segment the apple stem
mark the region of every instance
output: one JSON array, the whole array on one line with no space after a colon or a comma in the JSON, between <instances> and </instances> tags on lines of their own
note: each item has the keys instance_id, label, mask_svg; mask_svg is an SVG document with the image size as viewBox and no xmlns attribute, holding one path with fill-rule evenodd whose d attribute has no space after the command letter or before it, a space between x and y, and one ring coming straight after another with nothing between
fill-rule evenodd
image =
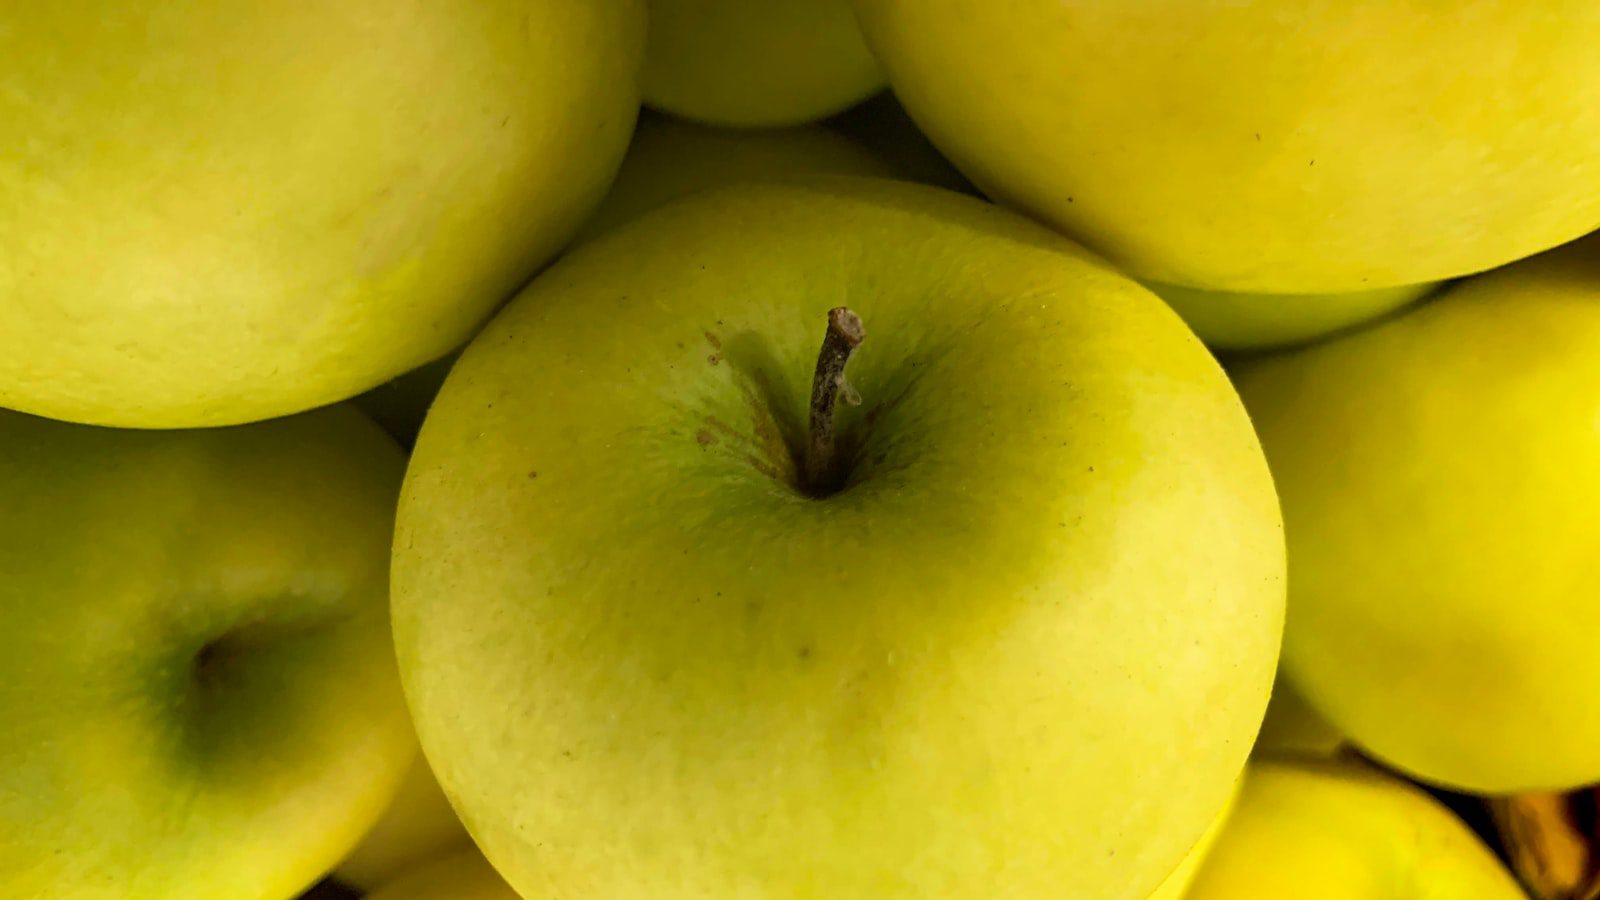
<instances>
[{"instance_id":1,"label":"apple stem","mask_svg":"<svg viewBox=\"0 0 1600 900\"><path fill-rule=\"evenodd\" d=\"M848 405L860 405L861 398L845 379L845 368L852 354L865 338L862 321L858 315L846 307L838 307L829 311L827 329L816 364L810 401L809 438L804 459L804 471L807 488L817 494L825 494L837 487L839 476L835 437L835 412L837 400L842 396Z\"/></svg>"}]
</instances>

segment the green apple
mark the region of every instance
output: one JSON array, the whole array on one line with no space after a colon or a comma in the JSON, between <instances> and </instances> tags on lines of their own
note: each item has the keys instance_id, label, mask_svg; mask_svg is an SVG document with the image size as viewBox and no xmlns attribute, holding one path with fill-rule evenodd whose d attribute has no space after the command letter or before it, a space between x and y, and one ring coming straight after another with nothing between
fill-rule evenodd
<instances>
[{"instance_id":1,"label":"green apple","mask_svg":"<svg viewBox=\"0 0 1600 900\"><path fill-rule=\"evenodd\" d=\"M1253 752L1254 756L1292 756L1332 757L1346 746L1346 738L1309 704L1281 670L1274 684L1263 722Z\"/></svg>"},{"instance_id":2,"label":"green apple","mask_svg":"<svg viewBox=\"0 0 1600 900\"><path fill-rule=\"evenodd\" d=\"M293 4L222 0L121 4L71 1L0 4L0 405L61 419L133 427L177 427L239 423L299 411L359 393L456 347L571 236L602 195L623 153L636 114L645 0L482 0L402 5L372 0Z\"/></svg>"},{"instance_id":3,"label":"green apple","mask_svg":"<svg viewBox=\"0 0 1600 900\"><path fill-rule=\"evenodd\" d=\"M347 405L256 425L200 431L117 431L0 412L0 574L0 869L0 895L9 898L282 900L315 881L351 848L386 805L407 763L410 738L387 626L387 561L402 454L381 430Z\"/></svg>"},{"instance_id":4,"label":"green apple","mask_svg":"<svg viewBox=\"0 0 1600 900\"><path fill-rule=\"evenodd\" d=\"M1205 291L1160 283L1147 283L1148 287L1170 305L1208 346L1221 350L1253 350L1307 343L1370 322L1419 300L1439 287L1437 282L1339 294L1280 295Z\"/></svg>"},{"instance_id":5,"label":"green apple","mask_svg":"<svg viewBox=\"0 0 1600 900\"><path fill-rule=\"evenodd\" d=\"M470 839L439 786L424 757L418 752L414 756L397 792L386 810L358 845L333 871L333 877L344 884L369 891L390 880L407 867L441 857L453 850L470 845Z\"/></svg>"},{"instance_id":6,"label":"green apple","mask_svg":"<svg viewBox=\"0 0 1600 900\"><path fill-rule=\"evenodd\" d=\"M975 195L977 190L940 153L920 130L891 92L883 91L874 97L830 119L827 126L847 136L889 162L898 177Z\"/></svg>"},{"instance_id":7,"label":"green apple","mask_svg":"<svg viewBox=\"0 0 1600 900\"><path fill-rule=\"evenodd\" d=\"M1589 0L1479 0L1471 4L1237 0L854 0L862 28L902 102L941 150L986 193L1084 240L1139 278L1211 290L1262 293L1345 293L1438 280L1480 271L1559 244L1600 226L1600 6Z\"/></svg>"},{"instance_id":8,"label":"green apple","mask_svg":"<svg viewBox=\"0 0 1600 900\"><path fill-rule=\"evenodd\" d=\"M1179 864L1166 878L1154 892L1149 895L1148 900L1182 900L1186 896L1200 866L1218 839L1236 801L1240 782L1236 782L1234 791L1227 806L1216 816L1201 837L1184 856Z\"/></svg>"},{"instance_id":9,"label":"green apple","mask_svg":"<svg viewBox=\"0 0 1600 900\"><path fill-rule=\"evenodd\" d=\"M1408 314L1333 341L1248 362L1236 368L1237 383L1261 434L1282 497L1292 577L1284 667L1315 707L1365 751L1422 779L1484 794L1567 788L1600 780L1600 717L1590 716L1600 663L1588 636L1600 630L1600 516L1600 236L1464 282Z\"/></svg>"},{"instance_id":10,"label":"green apple","mask_svg":"<svg viewBox=\"0 0 1600 900\"><path fill-rule=\"evenodd\" d=\"M659 110L709 124L738 127L769 127L793 125L819 120L858 102L884 87L883 74L861 37L848 0L650 0L648 41L641 83L645 101Z\"/></svg>"},{"instance_id":11,"label":"green apple","mask_svg":"<svg viewBox=\"0 0 1600 900\"><path fill-rule=\"evenodd\" d=\"M670 200L698 191L743 181L797 175L891 175L895 172L874 154L848 138L817 126L762 130L735 130L712 128L648 114L641 117L628 152L607 195L578 235L580 241L589 239ZM414 442L426 412L455 359L454 353L362 394L356 402L408 448Z\"/></svg>"},{"instance_id":12,"label":"green apple","mask_svg":"<svg viewBox=\"0 0 1600 900\"><path fill-rule=\"evenodd\" d=\"M366 896L368 900L523 900L500 876L476 849L468 849L446 858L417 867Z\"/></svg>"},{"instance_id":13,"label":"green apple","mask_svg":"<svg viewBox=\"0 0 1600 900\"><path fill-rule=\"evenodd\" d=\"M1293 898L1299 900L1524 900L1525 895L1511 875L1463 822L1421 789L1357 762L1255 761L1247 772L1240 799L1221 835L1198 872L1185 900L1255 900L1259 898Z\"/></svg>"},{"instance_id":14,"label":"green apple","mask_svg":"<svg viewBox=\"0 0 1600 900\"><path fill-rule=\"evenodd\" d=\"M539 278L467 348L429 414L402 490L394 566L394 624L402 674L423 747L476 841L518 892L559 897L1055 897L1064 883L1091 897L1144 897L1170 872L1223 806L1265 708L1280 640L1284 557L1275 494L1245 413L1210 355L1155 296L1069 242L999 208L955 193L889 180L836 178L734 186L667 205L575 251ZM870 335L840 377L856 328L847 300Z\"/></svg>"}]
</instances>

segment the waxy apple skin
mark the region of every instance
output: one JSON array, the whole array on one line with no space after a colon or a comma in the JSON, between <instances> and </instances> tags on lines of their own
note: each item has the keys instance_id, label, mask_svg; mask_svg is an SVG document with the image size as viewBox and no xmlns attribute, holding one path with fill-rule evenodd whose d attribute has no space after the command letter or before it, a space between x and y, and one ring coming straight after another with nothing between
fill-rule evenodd
<instances>
[{"instance_id":1,"label":"waxy apple skin","mask_svg":"<svg viewBox=\"0 0 1600 900\"><path fill-rule=\"evenodd\" d=\"M61 419L124 427L159 428L227 425L289 414L349 397L454 349L566 243L603 194L624 152L638 104L637 71L643 55L645 0L457 0L399 5L381 0L298 3L285 0L184 0L125 4L68 0L0 5L0 406Z\"/></svg>"},{"instance_id":2,"label":"waxy apple skin","mask_svg":"<svg viewBox=\"0 0 1600 900\"><path fill-rule=\"evenodd\" d=\"M1524 900L1525 895L1512 876L1465 823L1422 789L1357 761L1254 761L1246 772L1238 803L1196 876L1184 900L1242 900L1258 898L1294 898L1304 900Z\"/></svg>"},{"instance_id":3,"label":"waxy apple skin","mask_svg":"<svg viewBox=\"0 0 1600 900\"><path fill-rule=\"evenodd\" d=\"M1600 677L1600 659L1587 636L1600 631L1600 426L1600 237L1592 237L1459 284L1413 311L1339 339L1237 365L1235 380L1261 435L1282 499L1292 573L1284 668L1318 713L1370 754L1423 780L1481 794L1565 789L1600 781L1600 717L1588 715Z\"/></svg>"},{"instance_id":4,"label":"waxy apple skin","mask_svg":"<svg viewBox=\"0 0 1600 900\"><path fill-rule=\"evenodd\" d=\"M900 100L938 148L986 194L1078 238L1137 278L1217 291L1294 294L1366 291L1469 275L1556 246L1600 226L1600 8L1590 0L1476 0L1468 6L1434 2L1332 2L1305 0L853 0L861 27Z\"/></svg>"},{"instance_id":5,"label":"waxy apple skin","mask_svg":"<svg viewBox=\"0 0 1600 900\"><path fill-rule=\"evenodd\" d=\"M1143 898L1170 872L1223 806L1261 718L1272 679L1283 609L1283 541L1272 487L1245 413L1213 359L1157 298L1067 241L991 205L928 187L844 178L721 189L666 206L578 250L543 275L465 351L424 424L403 491L394 562L396 640L408 697L428 759L487 857L525 895L632 897L1055 897L1069 884L1086 897ZM845 488L822 499L796 488L794 456L827 310L846 303L864 318L868 338L846 373L866 402L843 413L839 433L857 448Z\"/></svg>"},{"instance_id":6,"label":"waxy apple skin","mask_svg":"<svg viewBox=\"0 0 1600 900\"><path fill-rule=\"evenodd\" d=\"M387 553L403 459L393 442L355 409L341 406L257 425L200 431L117 431L0 412L0 573L0 897L88 900L171 900L177 898L284 900L318 879L353 846L387 803L406 764L411 741L387 626Z\"/></svg>"}]
</instances>

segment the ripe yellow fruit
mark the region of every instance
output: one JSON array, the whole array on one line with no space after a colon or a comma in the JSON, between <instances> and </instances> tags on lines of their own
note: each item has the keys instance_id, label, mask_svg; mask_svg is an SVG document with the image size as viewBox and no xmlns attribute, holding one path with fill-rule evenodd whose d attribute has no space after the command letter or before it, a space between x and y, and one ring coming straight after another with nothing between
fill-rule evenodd
<instances>
[{"instance_id":1,"label":"ripe yellow fruit","mask_svg":"<svg viewBox=\"0 0 1600 900\"><path fill-rule=\"evenodd\" d=\"M1477 0L1469 4L1416 0L1371 3L1292 0L855 0L862 28L902 102L942 151L987 194L1055 225L1143 279L1211 290L1259 293L1346 293L1444 279L1487 269L1554 246L1600 226L1600 6L1591 0Z\"/></svg>"}]
</instances>

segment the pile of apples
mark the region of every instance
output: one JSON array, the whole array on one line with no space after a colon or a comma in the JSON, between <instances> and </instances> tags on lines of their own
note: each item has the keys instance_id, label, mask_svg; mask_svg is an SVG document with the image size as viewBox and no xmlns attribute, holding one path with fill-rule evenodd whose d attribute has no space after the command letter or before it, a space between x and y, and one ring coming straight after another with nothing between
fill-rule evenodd
<instances>
[{"instance_id":1,"label":"pile of apples","mask_svg":"<svg viewBox=\"0 0 1600 900\"><path fill-rule=\"evenodd\" d=\"M0 17L0 900L921 900L1492 900L1600 897L1594 793L1600 754L1600 233L1600 119L1600 5L1591 0L1354 3L1308 0L676 0L11 1Z\"/></svg>"}]
</instances>

